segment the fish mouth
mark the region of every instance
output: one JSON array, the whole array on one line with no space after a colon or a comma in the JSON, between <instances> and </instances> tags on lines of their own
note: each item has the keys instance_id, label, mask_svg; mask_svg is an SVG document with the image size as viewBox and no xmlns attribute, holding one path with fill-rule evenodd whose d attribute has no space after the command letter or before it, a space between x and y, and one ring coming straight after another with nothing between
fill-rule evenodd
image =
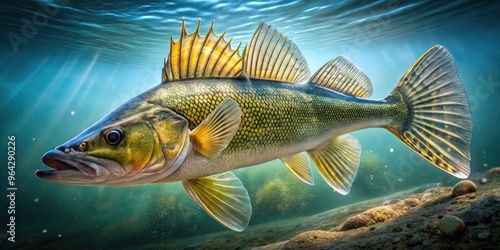
<instances>
[{"instance_id":1,"label":"fish mouth","mask_svg":"<svg viewBox=\"0 0 500 250\"><path fill-rule=\"evenodd\" d=\"M63 182L77 184L85 184L79 182L81 181L93 179L102 175L105 169L102 165L83 156L65 153L59 150L50 150L42 156L42 163L53 169L41 169L36 171L35 173L38 177L59 182Z\"/></svg>"}]
</instances>

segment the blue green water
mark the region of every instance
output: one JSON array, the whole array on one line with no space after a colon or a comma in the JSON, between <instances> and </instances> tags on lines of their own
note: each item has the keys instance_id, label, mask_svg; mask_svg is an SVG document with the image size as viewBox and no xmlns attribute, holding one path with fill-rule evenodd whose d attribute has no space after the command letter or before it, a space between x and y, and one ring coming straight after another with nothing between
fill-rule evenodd
<instances>
[{"instance_id":1,"label":"blue green water","mask_svg":"<svg viewBox=\"0 0 500 250\"><path fill-rule=\"evenodd\" d=\"M160 245L190 237L228 230L213 220L188 196L179 183L148 185L133 187L78 187L49 182L35 177L34 170L44 167L40 159L43 153L66 141L130 98L149 89L159 83L164 59L168 54L170 36L179 37L181 19L185 19L188 32L192 32L201 18L201 33L206 32L213 19L217 35L227 29L227 38L234 37L234 44L249 41L258 23L265 21L290 37L300 48L313 72L329 60L341 54L350 58L369 76L374 86L373 98L382 98L390 92L405 72L427 49L436 44L444 45L454 56L458 70L469 96L473 120L471 178L477 178L485 171L500 164L498 140L500 85L500 3L493 1L342 1L202 1L141 1L61 0L57 1L1 1L0 6L0 165L0 244L4 247L53 247L55 243L101 248L132 246ZM362 143L363 151L360 169L350 194L346 196L335 193L316 172L316 186L307 186L297 179L278 161L235 171L249 192L253 207L249 228L271 221L284 220L317 213L348 204L425 184L451 185L458 180L427 163L387 131L379 128L354 133ZM15 204L16 244L7 241L8 220L7 173L8 136L15 136L16 152L15 184L17 188Z\"/></svg>"}]
</instances>

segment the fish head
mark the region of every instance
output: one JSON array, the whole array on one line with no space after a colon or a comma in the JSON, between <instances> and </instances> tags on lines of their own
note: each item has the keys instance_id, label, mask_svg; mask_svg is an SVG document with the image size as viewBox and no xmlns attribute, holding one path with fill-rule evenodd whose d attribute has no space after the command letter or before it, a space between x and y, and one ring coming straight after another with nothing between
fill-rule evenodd
<instances>
[{"instance_id":1,"label":"fish head","mask_svg":"<svg viewBox=\"0 0 500 250\"><path fill-rule=\"evenodd\" d=\"M180 165L186 156L189 146L189 132L187 120L169 109L152 105L140 105L134 109L129 106L122 107L109 114L93 125L72 139L54 149L49 151L42 156L42 162L53 169L36 170L36 175L41 178L52 181L69 184L82 185L136 185L158 181L174 172Z\"/></svg>"}]
</instances>

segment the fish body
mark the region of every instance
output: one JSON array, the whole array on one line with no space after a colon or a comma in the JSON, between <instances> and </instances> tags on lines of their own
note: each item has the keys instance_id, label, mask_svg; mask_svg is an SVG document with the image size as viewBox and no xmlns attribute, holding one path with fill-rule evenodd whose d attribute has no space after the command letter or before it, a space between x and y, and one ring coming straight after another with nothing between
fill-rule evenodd
<instances>
[{"instance_id":1,"label":"fish body","mask_svg":"<svg viewBox=\"0 0 500 250\"><path fill-rule=\"evenodd\" d=\"M241 124L237 132L225 150L216 159L210 159L198 154L189 154L179 169L164 180L169 181L179 181L186 178L193 179L239 168L258 164L289 155L293 155L322 145L330 138L363 128L388 126L399 123L405 116L406 108L403 103L395 100L371 100L346 95L310 84L291 84L255 79L211 79L209 80L188 80L158 86L139 98L137 102L149 102L168 108L187 119L191 130L198 126L222 100L229 98L237 102L243 114Z\"/></svg>"},{"instance_id":2,"label":"fish body","mask_svg":"<svg viewBox=\"0 0 500 250\"><path fill-rule=\"evenodd\" d=\"M36 175L47 180L76 185L133 185L180 181L190 196L213 218L230 229L242 232L248 224L251 213L249 195L241 182L230 170L279 159L300 179L307 184L314 184L312 169L313 164L324 180L338 193L347 194L356 175L360 163L361 147L359 141L347 132L376 127L387 129L412 149L437 167L459 178L466 178L470 172L471 115L467 97L450 53L443 46L434 46L421 56L403 77L395 88L386 98L379 100L368 99L373 90L370 80L353 62L342 56L332 59L311 76L307 63L296 45L269 25L261 24L240 57L238 48L232 49L230 43L213 32L213 23L205 37L199 34L199 23L195 33L187 34L183 23L180 40L171 42L170 52L162 72L162 83L125 103L72 139L45 154L41 160L52 169L36 171Z\"/></svg>"}]
</instances>

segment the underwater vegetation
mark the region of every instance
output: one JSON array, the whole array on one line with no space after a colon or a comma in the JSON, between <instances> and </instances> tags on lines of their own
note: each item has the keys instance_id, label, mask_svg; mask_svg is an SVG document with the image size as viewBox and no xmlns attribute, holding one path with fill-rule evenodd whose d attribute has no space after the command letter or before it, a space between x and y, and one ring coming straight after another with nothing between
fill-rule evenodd
<instances>
[{"instance_id":1,"label":"underwater vegetation","mask_svg":"<svg viewBox=\"0 0 500 250\"><path fill-rule=\"evenodd\" d=\"M247 188L252 201L253 212L252 223L259 223L269 221L270 218L288 218L302 214L307 211L310 207L317 199L316 193L327 191L333 194L334 192L326 184L320 192L317 185L310 186L302 182L278 161L275 161L258 166L259 171L239 171L235 173L242 179L246 188Z\"/></svg>"},{"instance_id":2,"label":"underwater vegetation","mask_svg":"<svg viewBox=\"0 0 500 250\"><path fill-rule=\"evenodd\" d=\"M388 188L385 181L386 179L385 173L391 171L386 167L387 165L386 160L382 158L378 155L374 153L370 152L362 152L360 160L360 164L357 175L353 183L353 187L351 188L351 192L357 196L364 197L374 197L382 195L388 192ZM368 189L371 192L367 192Z\"/></svg>"},{"instance_id":3,"label":"underwater vegetation","mask_svg":"<svg viewBox=\"0 0 500 250\"><path fill-rule=\"evenodd\" d=\"M189 201L189 196L183 193L177 192L175 193L169 192L161 196L158 201L153 201L154 204L152 209L148 213L148 221L152 222L146 227L153 229L150 237L153 239L169 239L181 236L186 234L190 234L201 231L205 231L203 224L204 217L200 216L200 208L193 202Z\"/></svg>"},{"instance_id":4,"label":"underwater vegetation","mask_svg":"<svg viewBox=\"0 0 500 250\"><path fill-rule=\"evenodd\" d=\"M288 215L295 215L304 211L309 206L312 199L309 193L298 185L305 185L297 181L293 181L291 180L294 176L289 175L281 179L277 178L271 180L262 187L255 195L255 213L265 217L285 217Z\"/></svg>"}]
</instances>

